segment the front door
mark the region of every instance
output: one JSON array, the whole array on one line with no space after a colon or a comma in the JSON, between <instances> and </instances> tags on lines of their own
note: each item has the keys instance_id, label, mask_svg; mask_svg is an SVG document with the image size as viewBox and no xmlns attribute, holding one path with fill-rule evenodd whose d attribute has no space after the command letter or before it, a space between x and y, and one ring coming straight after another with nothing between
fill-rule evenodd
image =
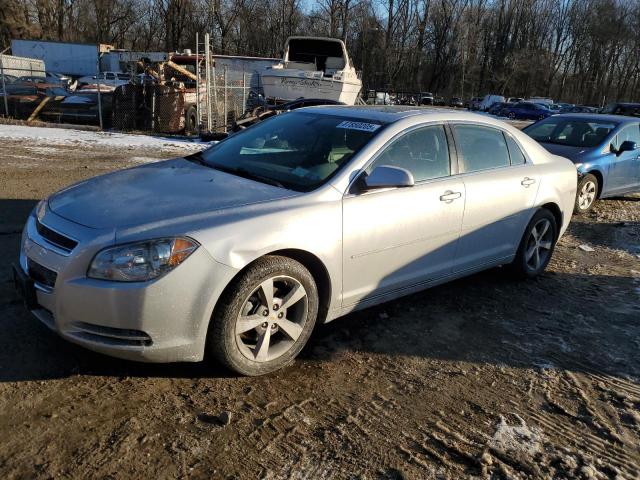
<instances>
[{"instance_id":1,"label":"front door","mask_svg":"<svg viewBox=\"0 0 640 480\"><path fill-rule=\"evenodd\" d=\"M633 151L628 151L617 154L612 152L610 161L605 195L617 193L621 194L636 189L640 181L640 149ZM615 153L625 140L635 142L640 148L640 128L639 124L627 126L621 130L615 138L612 144L612 149Z\"/></svg>"},{"instance_id":2,"label":"front door","mask_svg":"<svg viewBox=\"0 0 640 480\"><path fill-rule=\"evenodd\" d=\"M419 127L394 140L372 163L366 170L369 174L375 167L383 165L404 168L411 172L416 183L413 187L397 188L348 193L343 200L343 307L351 308L376 301L381 295L398 293L446 275L451 272L464 209L465 195L463 181L452 175L449 148L444 126L437 125Z\"/></svg>"}]
</instances>

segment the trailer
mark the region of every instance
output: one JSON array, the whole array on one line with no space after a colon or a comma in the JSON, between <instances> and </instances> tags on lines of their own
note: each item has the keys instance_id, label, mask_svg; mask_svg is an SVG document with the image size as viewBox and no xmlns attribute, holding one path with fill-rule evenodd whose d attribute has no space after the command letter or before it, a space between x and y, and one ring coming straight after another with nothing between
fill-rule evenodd
<instances>
[{"instance_id":1,"label":"trailer","mask_svg":"<svg viewBox=\"0 0 640 480\"><path fill-rule=\"evenodd\" d=\"M113 45L101 44L87 44L51 41L14 39L11 42L11 52L15 55L42 60L50 72L76 76L95 75L98 68L98 60L101 55L114 49Z\"/></svg>"},{"instance_id":2,"label":"trailer","mask_svg":"<svg viewBox=\"0 0 640 480\"><path fill-rule=\"evenodd\" d=\"M38 59L23 57L12 55L0 54L0 74L18 77L28 76L35 77L45 77L45 62Z\"/></svg>"}]
</instances>

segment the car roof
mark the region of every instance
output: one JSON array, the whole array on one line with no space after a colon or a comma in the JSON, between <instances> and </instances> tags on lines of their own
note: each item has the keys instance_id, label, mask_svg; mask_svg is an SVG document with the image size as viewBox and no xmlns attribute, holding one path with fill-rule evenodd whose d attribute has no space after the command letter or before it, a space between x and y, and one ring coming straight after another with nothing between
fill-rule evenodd
<instances>
[{"instance_id":1,"label":"car roof","mask_svg":"<svg viewBox=\"0 0 640 480\"><path fill-rule=\"evenodd\" d=\"M460 119L477 120L480 115L472 113L462 112L458 110L443 108L424 107L401 105L375 105L351 106L327 105L301 108L295 111L311 112L329 115L366 119L383 123L392 123L406 118L419 116L428 117L434 117L435 120L444 118L435 118L455 115L455 119ZM486 119L486 116L480 116Z\"/></svg>"}]
</instances>

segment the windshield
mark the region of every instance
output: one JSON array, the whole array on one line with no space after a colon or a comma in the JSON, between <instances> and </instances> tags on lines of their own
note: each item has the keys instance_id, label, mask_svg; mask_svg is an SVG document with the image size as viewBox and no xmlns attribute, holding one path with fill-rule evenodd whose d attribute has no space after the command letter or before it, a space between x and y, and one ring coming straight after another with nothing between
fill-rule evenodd
<instances>
[{"instance_id":1,"label":"windshield","mask_svg":"<svg viewBox=\"0 0 640 480\"><path fill-rule=\"evenodd\" d=\"M372 138L381 130L382 124L366 120L303 112L289 112L277 116L253 126L242 132L232 136L203 152L198 157L203 163L214 168L298 191L311 191L332 177L344 165Z\"/></svg>"},{"instance_id":2,"label":"windshield","mask_svg":"<svg viewBox=\"0 0 640 480\"><path fill-rule=\"evenodd\" d=\"M524 129L524 132L538 142L551 143L576 147L582 147L591 148L600 145L617 126L615 122L605 122L594 120L570 119L564 119L556 117L552 117L532 125Z\"/></svg>"}]
</instances>

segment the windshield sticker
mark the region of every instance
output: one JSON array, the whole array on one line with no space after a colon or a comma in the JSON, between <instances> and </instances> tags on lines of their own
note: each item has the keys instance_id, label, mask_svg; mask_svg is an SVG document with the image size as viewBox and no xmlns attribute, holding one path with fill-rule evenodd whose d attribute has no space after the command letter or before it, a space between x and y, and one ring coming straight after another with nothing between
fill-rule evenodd
<instances>
[{"instance_id":1,"label":"windshield sticker","mask_svg":"<svg viewBox=\"0 0 640 480\"><path fill-rule=\"evenodd\" d=\"M339 128L355 130L370 132L374 132L381 127L381 125L361 122L349 121L344 121L338 124L336 128Z\"/></svg>"}]
</instances>

